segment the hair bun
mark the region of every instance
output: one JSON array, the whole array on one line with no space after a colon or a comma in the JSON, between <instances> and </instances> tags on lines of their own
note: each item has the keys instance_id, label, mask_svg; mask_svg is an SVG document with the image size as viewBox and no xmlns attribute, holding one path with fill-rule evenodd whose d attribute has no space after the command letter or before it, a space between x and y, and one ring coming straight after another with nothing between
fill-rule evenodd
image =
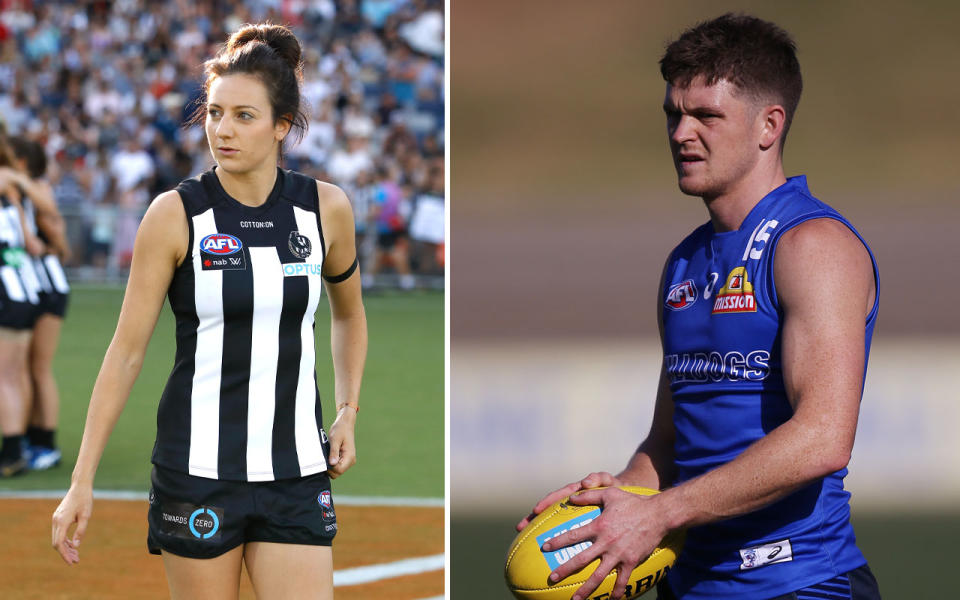
<instances>
[{"instance_id":1,"label":"hair bun","mask_svg":"<svg viewBox=\"0 0 960 600\"><path fill-rule=\"evenodd\" d=\"M290 29L285 26L266 23L244 25L229 38L226 47L228 53L236 52L246 45L253 42L260 42L269 46L295 71L299 71L301 67L301 47L299 41Z\"/></svg>"}]
</instances>

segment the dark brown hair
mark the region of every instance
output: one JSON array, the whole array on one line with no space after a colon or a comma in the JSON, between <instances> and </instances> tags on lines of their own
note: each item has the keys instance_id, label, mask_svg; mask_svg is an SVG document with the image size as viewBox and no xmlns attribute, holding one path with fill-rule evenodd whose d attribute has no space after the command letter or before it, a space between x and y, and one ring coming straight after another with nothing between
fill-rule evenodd
<instances>
[{"instance_id":1,"label":"dark brown hair","mask_svg":"<svg viewBox=\"0 0 960 600\"><path fill-rule=\"evenodd\" d=\"M18 159L25 160L29 176L33 179L37 179L43 177L47 168L47 159L43 146L37 142L21 137L14 136L8 139L10 146L14 154Z\"/></svg>"},{"instance_id":2,"label":"dark brown hair","mask_svg":"<svg viewBox=\"0 0 960 600\"><path fill-rule=\"evenodd\" d=\"M799 63L796 57L796 44L787 32L775 24L752 16L728 13L715 19L703 22L687 30L675 41L669 44L660 62L660 70L665 81L673 86L686 87L697 77L704 77L706 85L712 85L723 78L757 100L773 100L784 107L785 115L784 131L781 137L781 150L798 104L802 89L802 80Z\"/></svg>"},{"instance_id":3,"label":"dark brown hair","mask_svg":"<svg viewBox=\"0 0 960 600\"><path fill-rule=\"evenodd\" d=\"M6 135L4 130L0 130L0 167L15 167L16 165L14 153L9 143L9 139Z\"/></svg>"},{"instance_id":4,"label":"dark brown hair","mask_svg":"<svg viewBox=\"0 0 960 600\"><path fill-rule=\"evenodd\" d=\"M300 43L290 29L284 26L267 23L247 24L236 31L220 49L216 56L204 63L205 80L204 89L207 93L211 84L217 77L239 73L257 76L266 88L272 108L274 123L282 119L290 123L297 140L301 139L307 127L307 116L301 100L300 85L302 81L302 64ZM200 102L190 121L191 124L203 124L206 111L206 98Z\"/></svg>"}]
</instances>

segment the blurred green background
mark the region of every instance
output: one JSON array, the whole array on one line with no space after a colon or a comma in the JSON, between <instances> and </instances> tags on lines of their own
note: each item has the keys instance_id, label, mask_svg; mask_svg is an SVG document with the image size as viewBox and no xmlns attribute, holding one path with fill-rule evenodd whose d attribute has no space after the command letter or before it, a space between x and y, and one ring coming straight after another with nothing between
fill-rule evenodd
<instances>
[{"instance_id":1,"label":"blurred green background","mask_svg":"<svg viewBox=\"0 0 960 600\"><path fill-rule=\"evenodd\" d=\"M746 12L777 22L796 38L806 87L784 151L787 175L807 174L813 193L849 217L873 248L881 270L881 311L873 345L879 358L871 367L880 388L865 396L858 435L861 462L871 477L852 481L855 531L887 598L942 598L952 596L950 546L960 527L960 490L954 439L957 388L942 376L960 347L960 323L950 306L960 291L955 267L960 257L955 231L960 222L960 182L955 178L960 122L951 115L960 102L960 86L954 74L960 61L960 4L943 1L913 2L724 2L492 0L451 4L451 280L451 578L455 600L507 598L501 567L516 522L544 491L541 472L564 472L558 486L583 474L569 467L623 441L604 437L603 418L589 413L605 393L630 374L602 368L591 349L609 343L655 351L654 297L660 270L670 248L708 217L700 201L677 191L661 108L664 86L657 63L666 44L691 25L729 11ZM643 381L623 395L631 402L652 404L654 381ZM554 402L558 413L582 410L580 431L546 409ZM532 444L556 441L555 463L544 463ZM594 469L618 469L626 457L596 461ZM574 376L565 357L579 352L582 366ZM649 421L631 423L639 442ZM891 499L860 488L880 489L888 481ZM558 366L524 370L534 359ZM528 485L506 489L504 484L527 477ZM911 393L911 380L927 386Z\"/></svg>"},{"instance_id":2,"label":"blurred green background","mask_svg":"<svg viewBox=\"0 0 960 600\"><path fill-rule=\"evenodd\" d=\"M359 463L333 485L335 493L368 496L441 498L444 493L444 336L443 294L430 292L369 294L365 299L370 344L361 397L362 411L355 426ZM76 458L90 396L103 357L115 329L124 291L120 288L74 286L54 369L60 388L62 408L58 442L65 458L60 467L0 481L0 490L66 490ZM156 432L157 402L174 361L174 317L166 303L146 355L143 369L105 451L95 482L95 489L148 491L150 483L150 459ZM327 429L335 414L329 338L329 311L322 302L316 317L317 347L317 375Z\"/></svg>"}]
</instances>

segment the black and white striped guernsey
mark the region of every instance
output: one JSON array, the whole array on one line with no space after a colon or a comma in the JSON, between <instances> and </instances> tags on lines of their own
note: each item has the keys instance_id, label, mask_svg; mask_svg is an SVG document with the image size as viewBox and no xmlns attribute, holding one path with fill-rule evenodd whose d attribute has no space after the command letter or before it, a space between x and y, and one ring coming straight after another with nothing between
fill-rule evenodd
<instances>
[{"instance_id":1,"label":"black and white striped guernsey","mask_svg":"<svg viewBox=\"0 0 960 600\"><path fill-rule=\"evenodd\" d=\"M70 287L60 260L56 254L48 253L41 256L33 257L34 269L39 280L40 291L47 294L55 293L66 294L70 293ZM38 228L36 221L37 217L36 207L29 198L24 197L21 201L23 208L27 227L33 235L38 237L45 244L49 244L50 240L42 230Z\"/></svg>"},{"instance_id":2,"label":"black and white striped guernsey","mask_svg":"<svg viewBox=\"0 0 960 600\"><path fill-rule=\"evenodd\" d=\"M327 470L320 401L315 374L314 320L322 289L321 270L326 250L319 215L317 185L312 178L278 168L276 183L265 203L257 207L245 206L226 194L213 170L181 183L177 188L185 208L189 227L189 254L176 270L168 294L176 320L176 360L160 402L152 463L201 477L230 480L265 481L306 476Z\"/></svg>"},{"instance_id":3,"label":"black and white striped guernsey","mask_svg":"<svg viewBox=\"0 0 960 600\"><path fill-rule=\"evenodd\" d=\"M18 310L22 313L28 313L32 311L30 307L38 304L41 287L40 279L35 269L35 264L25 249L25 237L18 209L6 195L0 194L0 287L0 309L5 311ZM32 328L33 321L25 318L22 323L25 328Z\"/></svg>"}]
</instances>

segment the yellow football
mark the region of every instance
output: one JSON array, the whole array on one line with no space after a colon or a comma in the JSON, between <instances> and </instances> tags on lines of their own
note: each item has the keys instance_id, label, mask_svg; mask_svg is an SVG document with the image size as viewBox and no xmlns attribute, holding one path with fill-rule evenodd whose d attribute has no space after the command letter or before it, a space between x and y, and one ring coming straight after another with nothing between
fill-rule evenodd
<instances>
[{"instance_id":1,"label":"yellow football","mask_svg":"<svg viewBox=\"0 0 960 600\"><path fill-rule=\"evenodd\" d=\"M542 512L517 535L508 552L505 568L505 576L508 587L517 599L567 600L591 575L600 563L599 557L581 570L554 584L549 583L549 574L559 566L591 545L590 541L544 553L540 547L548 540L567 531L586 525L601 514L601 507L572 505L565 498ZM683 543L683 534L669 534L645 561L632 570L624 599L629 600L638 597L656 586L675 562ZM608 600L615 584L617 573L615 569L604 580L588 600ZM621 485L621 490L640 495L652 495L659 492L647 488Z\"/></svg>"}]
</instances>

